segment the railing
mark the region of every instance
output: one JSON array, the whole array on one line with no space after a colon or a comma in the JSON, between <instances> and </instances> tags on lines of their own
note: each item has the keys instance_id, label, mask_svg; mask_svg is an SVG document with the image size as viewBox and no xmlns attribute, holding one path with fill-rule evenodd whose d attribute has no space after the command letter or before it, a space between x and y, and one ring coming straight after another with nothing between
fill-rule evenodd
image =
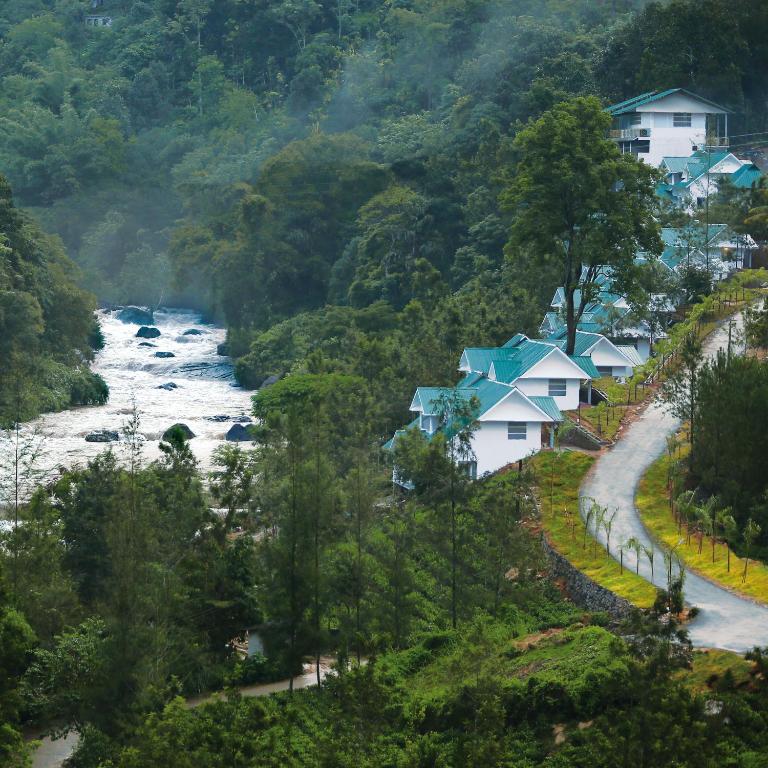
<instances>
[{"instance_id":1,"label":"railing","mask_svg":"<svg viewBox=\"0 0 768 768\"><path fill-rule=\"evenodd\" d=\"M629 128L627 129L614 129L609 132L610 139L632 140L639 138L650 138L651 134L651 128Z\"/></svg>"},{"instance_id":2,"label":"railing","mask_svg":"<svg viewBox=\"0 0 768 768\"><path fill-rule=\"evenodd\" d=\"M725 148L729 147L729 138L726 136L719 137L715 136L708 136L706 139L706 146L709 148Z\"/></svg>"}]
</instances>

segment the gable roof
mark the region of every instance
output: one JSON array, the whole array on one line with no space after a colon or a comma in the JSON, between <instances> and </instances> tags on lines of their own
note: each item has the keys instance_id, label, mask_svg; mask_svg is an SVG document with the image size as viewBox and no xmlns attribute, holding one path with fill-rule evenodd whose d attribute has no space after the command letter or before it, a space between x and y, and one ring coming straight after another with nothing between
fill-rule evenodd
<instances>
[{"instance_id":1,"label":"gable roof","mask_svg":"<svg viewBox=\"0 0 768 768\"><path fill-rule=\"evenodd\" d=\"M604 336L592 332L582 331L577 329L574 352L574 356L585 356ZM564 351L567 345L567 328L563 328L550 336L545 342L554 345Z\"/></svg>"},{"instance_id":2,"label":"gable roof","mask_svg":"<svg viewBox=\"0 0 768 768\"><path fill-rule=\"evenodd\" d=\"M730 180L733 185L741 189L748 189L752 187L759 181L762 176L761 170L754 163L746 163L730 176Z\"/></svg>"},{"instance_id":3,"label":"gable roof","mask_svg":"<svg viewBox=\"0 0 768 768\"><path fill-rule=\"evenodd\" d=\"M460 362L460 369L482 373L488 376L492 366L497 363L508 363L504 366L505 378L500 380L511 382L518 378L540 361L551 354L551 349L548 345L530 340L524 334L517 334L502 347L494 348L468 348L464 350Z\"/></svg>"},{"instance_id":4,"label":"gable roof","mask_svg":"<svg viewBox=\"0 0 768 768\"><path fill-rule=\"evenodd\" d=\"M634 112L638 107L661 100L676 93L681 93L717 109L720 112L727 113L730 111L710 100L693 93L683 88L673 88L661 91L650 91L606 108L606 111L613 116Z\"/></svg>"}]
</instances>

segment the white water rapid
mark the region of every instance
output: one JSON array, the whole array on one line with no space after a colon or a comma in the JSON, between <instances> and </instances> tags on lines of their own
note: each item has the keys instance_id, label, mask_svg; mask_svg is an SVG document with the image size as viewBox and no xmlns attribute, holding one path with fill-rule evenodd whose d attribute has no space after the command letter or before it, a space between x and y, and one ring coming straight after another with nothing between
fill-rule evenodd
<instances>
[{"instance_id":1,"label":"white water rapid","mask_svg":"<svg viewBox=\"0 0 768 768\"><path fill-rule=\"evenodd\" d=\"M109 387L110 395L107 405L75 408L63 412L46 414L22 427L22 439L33 440L40 446L40 457L36 459L37 475L51 477L61 468L83 463L111 446L119 457L124 453L122 431L131 416L134 401L140 417L139 433L144 437L143 457L148 462L160 456L159 442L164 430L176 423L185 423L196 436L188 442L204 472L212 469L211 455L232 425L250 414L252 393L235 385L231 359L217 355L217 345L224 341L225 330L202 322L199 314L179 308L155 311L154 319L161 336L152 339L137 338L138 324L121 322L114 311L100 310L98 315L105 341L104 349L98 352L92 368L104 378ZM106 443L86 442L85 435L103 430L121 433L121 442ZM158 353L172 353L174 357L162 358L154 356ZM159 388L167 384L176 384L175 388ZM193 329L195 334L183 335Z\"/></svg>"}]
</instances>

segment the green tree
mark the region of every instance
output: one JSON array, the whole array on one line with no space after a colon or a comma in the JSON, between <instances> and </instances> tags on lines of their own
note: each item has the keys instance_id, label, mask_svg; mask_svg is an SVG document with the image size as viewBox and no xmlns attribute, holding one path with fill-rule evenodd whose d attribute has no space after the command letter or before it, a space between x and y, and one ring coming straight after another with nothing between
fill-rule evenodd
<instances>
[{"instance_id":1,"label":"green tree","mask_svg":"<svg viewBox=\"0 0 768 768\"><path fill-rule=\"evenodd\" d=\"M502 204L513 216L509 247L532 244L543 261L550 261L561 267L566 300L567 354L574 353L576 327L585 309L597 296L599 275L608 268L622 289L631 286L634 259L638 249L657 254L662 248L653 215L655 172L647 165L626 154L621 156L614 142L605 138L611 121L594 97L579 97L557 105L519 133L514 145L518 158L514 174L501 196Z\"/></svg>"}]
</instances>

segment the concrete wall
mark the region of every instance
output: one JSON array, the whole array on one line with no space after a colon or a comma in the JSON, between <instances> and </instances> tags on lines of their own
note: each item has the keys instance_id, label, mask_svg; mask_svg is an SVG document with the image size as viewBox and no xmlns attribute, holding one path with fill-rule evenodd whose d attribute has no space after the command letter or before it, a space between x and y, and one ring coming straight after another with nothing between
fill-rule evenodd
<instances>
[{"instance_id":1,"label":"concrete wall","mask_svg":"<svg viewBox=\"0 0 768 768\"><path fill-rule=\"evenodd\" d=\"M509 440L507 434L507 421L492 421L490 422L479 422L479 427L472 437L472 447L476 457L477 465L477 476L480 477L484 474L495 471L503 467L540 451L542 446L542 435L541 422L527 422L527 435L525 440Z\"/></svg>"},{"instance_id":2,"label":"concrete wall","mask_svg":"<svg viewBox=\"0 0 768 768\"><path fill-rule=\"evenodd\" d=\"M560 409L564 411L577 409L579 398L580 379L566 379L566 395L552 398ZM516 385L525 395L532 396L549 396L549 378L522 378L517 380Z\"/></svg>"},{"instance_id":3,"label":"concrete wall","mask_svg":"<svg viewBox=\"0 0 768 768\"><path fill-rule=\"evenodd\" d=\"M631 603L596 583L577 569L564 557L551 546L546 538L542 537L542 544L549 566L550 575L554 579L562 582L566 592L573 602L589 611L605 611L615 619L622 619L631 613L633 607Z\"/></svg>"}]
</instances>

